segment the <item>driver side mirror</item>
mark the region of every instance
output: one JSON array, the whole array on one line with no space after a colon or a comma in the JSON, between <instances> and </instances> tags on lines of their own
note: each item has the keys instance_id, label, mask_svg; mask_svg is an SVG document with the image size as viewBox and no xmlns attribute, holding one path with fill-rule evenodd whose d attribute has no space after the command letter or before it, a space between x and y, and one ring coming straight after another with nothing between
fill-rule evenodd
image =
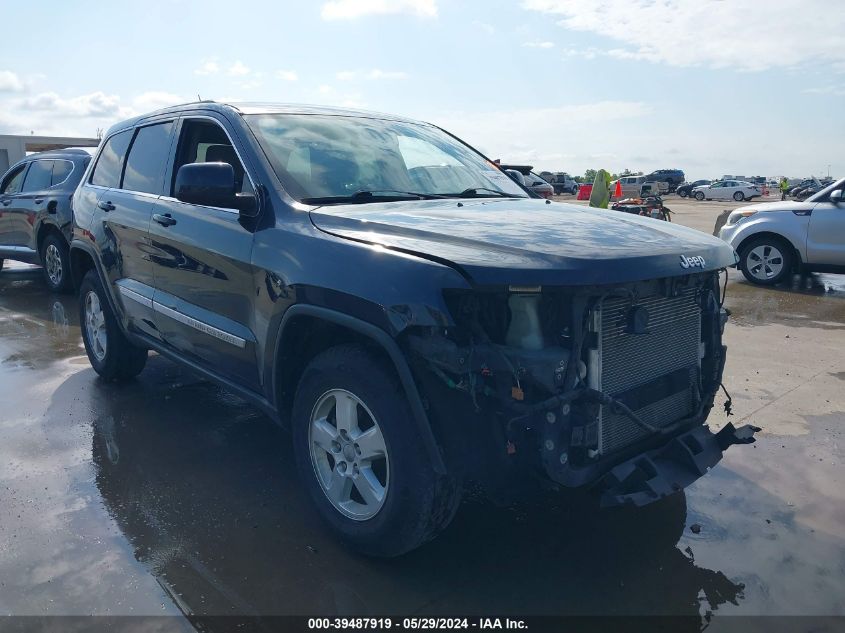
<instances>
[{"instance_id":1,"label":"driver side mirror","mask_svg":"<svg viewBox=\"0 0 845 633\"><path fill-rule=\"evenodd\" d=\"M843 194L843 189L837 189L830 194L829 199L832 204L838 205L842 202Z\"/></svg>"},{"instance_id":2,"label":"driver side mirror","mask_svg":"<svg viewBox=\"0 0 845 633\"><path fill-rule=\"evenodd\" d=\"M251 217L257 215L258 207L255 195L236 192L234 169L230 164L222 162L202 162L182 165L178 170L175 183L175 193L178 200L186 203L214 207L237 209L242 216Z\"/></svg>"}]
</instances>

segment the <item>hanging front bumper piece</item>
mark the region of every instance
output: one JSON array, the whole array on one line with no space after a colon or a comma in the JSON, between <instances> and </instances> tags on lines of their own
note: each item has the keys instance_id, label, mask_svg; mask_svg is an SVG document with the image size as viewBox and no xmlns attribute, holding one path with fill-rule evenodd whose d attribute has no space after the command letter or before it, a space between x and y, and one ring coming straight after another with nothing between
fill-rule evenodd
<instances>
[{"instance_id":1,"label":"hanging front bumper piece","mask_svg":"<svg viewBox=\"0 0 845 633\"><path fill-rule=\"evenodd\" d=\"M679 491L691 484L706 473L721 460L725 450L733 444L749 444L755 441L754 434L762 429L751 424L736 428L730 422L715 435L704 425L674 438L664 446L637 456L616 466L603 477L598 484L602 507L625 505L642 506Z\"/></svg>"}]
</instances>

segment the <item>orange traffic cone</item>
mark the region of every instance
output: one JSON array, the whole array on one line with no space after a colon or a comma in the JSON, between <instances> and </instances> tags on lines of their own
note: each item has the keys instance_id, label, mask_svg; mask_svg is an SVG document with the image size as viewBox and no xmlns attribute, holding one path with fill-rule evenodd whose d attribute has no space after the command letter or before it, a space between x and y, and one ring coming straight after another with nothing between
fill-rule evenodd
<instances>
[{"instance_id":1,"label":"orange traffic cone","mask_svg":"<svg viewBox=\"0 0 845 633\"><path fill-rule=\"evenodd\" d=\"M617 180L616 185L614 192L614 197L620 200L622 196L622 192L621 181Z\"/></svg>"}]
</instances>

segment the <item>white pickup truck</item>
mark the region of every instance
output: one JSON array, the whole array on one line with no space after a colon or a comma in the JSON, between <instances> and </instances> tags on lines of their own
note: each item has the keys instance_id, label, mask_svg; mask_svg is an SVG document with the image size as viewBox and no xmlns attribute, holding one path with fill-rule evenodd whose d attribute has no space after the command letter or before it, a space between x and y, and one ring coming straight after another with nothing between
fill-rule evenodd
<instances>
[{"instance_id":1,"label":"white pickup truck","mask_svg":"<svg viewBox=\"0 0 845 633\"><path fill-rule=\"evenodd\" d=\"M626 176L620 177L618 181L621 185L623 198L632 197L640 197L643 193L657 194L662 195L668 193L670 187L668 182L657 182L649 180L647 176L638 175L640 176ZM615 192L617 180L611 183L611 192ZM650 187L646 187L646 191L644 191L644 185L650 185Z\"/></svg>"}]
</instances>

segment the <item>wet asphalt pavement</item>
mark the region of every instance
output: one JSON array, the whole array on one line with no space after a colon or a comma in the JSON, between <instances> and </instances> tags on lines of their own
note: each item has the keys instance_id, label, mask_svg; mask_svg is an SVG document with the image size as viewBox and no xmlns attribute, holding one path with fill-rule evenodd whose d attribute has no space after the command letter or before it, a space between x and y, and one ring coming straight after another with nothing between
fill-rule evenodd
<instances>
[{"instance_id":1,"label":"wet asphalt pavement","mask_svg":"<svg viewBox=\"0 0 845 633\"><path fill-rule=\"evenodd\" d=\"M810 275L775 290L752 287L732 270L727 305L734 313L725 338L730 349L725 381L734 398L735 425L750 421L764 429L755 445L732 447L714 470L682 494L644 509L600 511L577 495L544 497L514 508L498 508L476 497L465 500L452 526L433 543L396 561L375 561L347 552L328 535L297 484L288 436L255 409L225 391L154 355L137 381L120 386L100 382L90 367L81 344L76 298L49 294L37 268L8 262L0 274L0 614L32 615L305 614L647 614L698 615L716 631L723 615L845 615L845 469L843 451L845 420L845 276ZM720 400L710 420L713 428L726 423Z\"/></svg>"}]
</instances>

